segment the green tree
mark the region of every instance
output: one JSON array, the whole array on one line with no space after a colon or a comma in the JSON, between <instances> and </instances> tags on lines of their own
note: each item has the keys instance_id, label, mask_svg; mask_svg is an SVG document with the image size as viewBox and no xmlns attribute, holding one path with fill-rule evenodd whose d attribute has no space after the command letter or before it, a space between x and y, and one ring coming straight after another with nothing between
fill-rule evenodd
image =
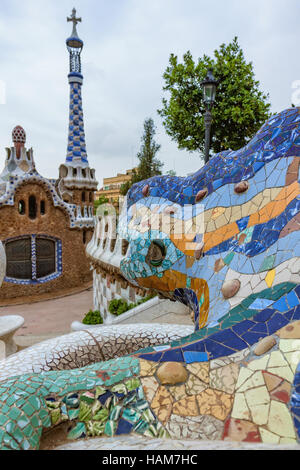
<instances>
[{"instance_id":1,"label":"green tree","mask_svg":"<svg viewBox=\"0 0 300 470\"><path fill-rule=\"evenodd\" d=\"M206 54L195 63L190 52L185 53L183 57L183 63L179 62L177 56L171 54L168 66L163 76L165 85L162 90L169 93L169 98L162 98L162 107L158 112L162 119L167 133L178 145L179 149L185 149L189 151L199 151L203 155L205 140L204 116L205 110L201 82L205 79L208 69L212 67L215 78L220 81L217 88L216 101L212 113L213 120L211 131L212 138L211 147L215 153L228 149L237 150L246 144L270 116L270 105L267 101L270 96L259 90L259 81L255 80L254 72L252 63L247 63L242 50L239 46L237 36L228 45L222 44L219 49L214 51L214 55L211 59Z\"/></svg>"},{"instance_id":2,"label":"green tree","mask_svg":"<svg viewBox=\"0 0 300 470\"><path fill-rule=\"evenodd\" d=\"M94 208L96 212L97 210L97 208L101 205L109 202L109 200L103 195L101 195L98 199L94 201Z\"/></svg>"},{"instance_id":3,"label":"green tree","mask_svg":"<svg viewBox=\"0 0 300 470\"><path fill-rule=\"evenodd\" d=\"M157 152L160 150L161 146L155 142L155 137L156 129L152 118L149 118L144 121L144 131L143 135L141 139L142 142L140 150L137 155L139 160L139 164L136 171L134 171L131 180L123 184L120 189L120 193L123 195L126 195L131 186L135 183L149 178L156 175L160 175L163 164L156 156Z\"/></svg>"}]
</instances>

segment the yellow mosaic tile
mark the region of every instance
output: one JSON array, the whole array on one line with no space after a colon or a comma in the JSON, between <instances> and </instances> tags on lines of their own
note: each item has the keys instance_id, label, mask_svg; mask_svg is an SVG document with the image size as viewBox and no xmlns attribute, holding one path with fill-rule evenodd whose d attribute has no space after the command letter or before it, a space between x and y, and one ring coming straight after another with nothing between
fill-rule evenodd
<instances>
[{"instance_id":1,"label":"yellow mosaic tile","mask_svg":"<svg viewBox=\"0 0 300 470\"><path fill-rule=\"evenodd\" d=\"M263 443L277 444L279 443L280 437L264 428L260 427L259 430L261 438Z\"/></svg>"},{"instance_id":2,"label":"yellow mosaic tile","mask_svg":"<svg viewBox=\"0 0 300 470\"><path fill-rule=\"evenodd\" d=\"M285 339L295 339L300 338L300 320L297 321L287 325L276 332L276 333L280 338Z\"/></svg>"},{"instance_id":3,"label":"yellow mosaic tile","mask_svg":"<svg viewBox=\"0 0 300 470\"><path fill-rule=\"evenodd\" d=\"M148 401L151 402L157 390L159 385L155 377L143 377L145 378L141 378L142 388L143 386L144 393Z\"/></svg>"},{"instance_id":4,"label":"yellow mosaic tile","mask_svg":"<svg viewBox=\"0 0 300 470\"><path fill-rule=\"evenodd\" d=\"M259 359L251 361L248 365L248 368L254 371L259 370L264 370L268 367L267 366L269 359L269 355L266 355Z\"/></svg>"},{"instance_id":5,"label":"yellow mosaic tile","mask_svg":"<svg viewBox=\"0 0 300 470\"><path fill-rule=\"evenodd\" d=\"M240 369L238 364L233 363L213 370L210 374L210 387L231 394L234 392L236 384Z\"/></svg>"},{"instance_id":6,"label":"yellow mosaic tile","mask_svg":"<svg viewBox=\"0 0 300 470\"><path fill-rule=\"evenodd\" d=\"M209 363L193 363L187 365L187 369L198 378L204 382L208 384L209 384Z\"/></svg>"},{"instance_id":7,"label":"yellow mosaic tile","mask_svg":"<svg viewBox=\"0 0 300 470\"><path fill-rule=\"evenodd\" d=\"M237 387L237 391L242 392L247 391L245 390L253 389L253 388L265 385L264 379L261 371L257 371L253 373L251 370L252 375L238 388Z\"/></svg>"},{"instance_id":8,"label":"yellow mosaic tile","mask_svg":"<svg viewBox=\"0 0 300 470\"><path fill-rule=\"evenodd\" d=\"M288 362L291 369L294 374L295 374L297 367L300 361L300 350L298 351L294 351L289 353L285 353L285 357Z\"/></svg>"},{"instance_id":9,"label":"yellow mosaic tile","mask_svg":"<svg viewBox=\"0 0 300 470\"><path fill-rule=\"evenodd\" d=\"M173 414L179 415L182 416L197 416L200 414L198 408L197 400L195 395L193 396L186 397L174 403L173 408Z\"/></svg>"},{"instance_id":10,"label":"yellow mosaic tile","mask_svg":"<svg viewBox=\"0 0 300 470\"><path fill-rule=\"evenodd\" d=\"M212 210L211 219L214 220L218 218L220 216L225 212L225 208L223 207L218 207Z\"/></svg>"},{"instance_id":11,"label":"yellow mosaic tile","mask_svg":"<svg viewBox=\"0 0 300 470\"><path fill-rule=\"evenodd\" d=\"M248 407L249 405L250 411L252 411L252 407L255 406L262 404L268 404L270 401L270 397L266 386L261 386L256 388L248 390L245 393L245 397Z\"/></svg>"},{"instance_id":12,"label":"yellow mosaic tile","mask_svg":"<svg viewBox=\"0 0 300 470\"><path fill-rule=\"evenodd\" d=\"M268 369L272 367L278 367L283 366L283 367L288 365L288 364L283 355L280 351L275 351L271 353L270 354L270 358L268 364Z\"/></svg>"},{"instance_id":13,"label":"yellow mosaic tile","mask_svg":"<svg viewBox=\"0 0 300 470\"><path fill-rule=\"evenodd\" d=\"M175 401L178 401L185 397L187 394L186 390L185 385L181 384L182 385L169 386L168 388L170 392L174 398Z\"/></svg>"},{"instance_id":14,"label":"yellow mosaic tile","mask_svg":"<svg viewBox=\"0 0 300 470\"><path fill-rule=\"evenodd\" d=\"M242 385L253 373L253 371L248 369L249 368L243 367L240 370L238 378L235 389L238 390Z\"/></svg>"},{"instance_id":15,"label":"yellow mosaic tile","mask_svg":"<svg viewBox=\"0 0 300 470\"><path fill-rule=\"evenodd\" d=\"M200 393L207 388L208 388L208 384L200 380L195 376L192 374L191 373L185 385L185 388L188 395L195 395Z\"/></svg>"},{"instance_id":16,"label":"yellow mosaic tile","mask_svg":"<svg viewBox=\"0 0 300 470\"><path fill-rule=\"evenodd\" d=\"M198 402L200 414L205 415L209 415L213 416L218 419L224 421L229 414L232 408L233 400L233 396L222 392L211 389L207 389L196 396Z\"/></svg>"},{"instance_id":17,"label":"yellow mosaic tile","mask_svg":"<svg viewBox=\"0 0 300 470\"><path fill-rule=\"evenodd\" d=\"M171 415L173 402L174 401L172 396L165 386L160 386L157 390L153 399L151 403L151 406L158 419L165 425Z\"/></svg>"},{"instance_id":18,"label":"yellow mosaic tile","mask_svg":"<svg viewBox=\"0 0 300 470\"><path fill-rule=\"evenodd\" d=\"M296 439L296 437L292 418L286 405L283 403L273 400L271 400L269 416L269 420L267 425L267 429L283 438L289 438Z\"/></svg>"},{"instance_id":19,"label":"yellow mosaic tile","mask_svg":"<svg viewBox=\"0 0 300 470\"><path fill-rule=\"evenodd\" d=\"M140 367L140 371L139 375L142 377L147 376L152 376L154 373L158 365L158 363L150 361L145 360L143 359L139 359Z\"/></svg>"},{"instance_id":20,"label":"yellow mosaic tile","mask_svg":"<svg viewBox=\"0 0 300 470\"><path fill-rule=\"evenodd\" d=\"M233 409L232 410L231 417L236 419L249 420L250 422L251 417L249 408L248 407L243 393L236 393L234 397Z\"/></svg>"},{"instance_id":21,"label":"yellow mosaic tile","mask_svg":"<svg viewBox=\"0 0 300 470\"><path fill-rule=\"evenodd\" d=\"M268 423L269 415L269 411L270 405L269 403L267 404L260 404L251 406L251 410L252 422L258 425L265 425Z\"/></svg>"},{"instance_id":22,"label":"yellow mosaic tile","mask_svg":"<svg viewBox=\"0 0 300 470\"><path fill-rule=\"evenodd\" d=\"M299 351L300 349L300 339L281 339L279 342L279 349L284 353L294 351Z\"/></svg>"},{"instance_id":23,"label":"yellow mosaic tile","mask_svg":"<svg viewBox=\"0 0 300 470\"><path fill-rule=\"evenodd\" d=\"M294 379L294 375L290 367L288 366L284 367L278 367L268 368L268 371L285 379L291 383L292 383Z\"/></svg>"},{"instance_id":24,"label":"yellow mosaic tile","mask_svg":"<svg viewBox=\"0 0 300 470\"><path fill-rule=\"evenodd\" d=\"M281 444L296 444L297 442L297 440L296 439L288 438L281 438L279 442Z\"/></svg>"},{"instance_id":25,"label":"yellow mosaic tile","mask_svg":"<svg viewBox=\"0 0 300 470\"><path fill-rule=\"evenodd\" d=\"M271 269L273 270L268 271L267 276L266 274L265 281L266 283L269 288L272 287L275 277L276 273L275 269Z\"/></svg>"}]
</instances>

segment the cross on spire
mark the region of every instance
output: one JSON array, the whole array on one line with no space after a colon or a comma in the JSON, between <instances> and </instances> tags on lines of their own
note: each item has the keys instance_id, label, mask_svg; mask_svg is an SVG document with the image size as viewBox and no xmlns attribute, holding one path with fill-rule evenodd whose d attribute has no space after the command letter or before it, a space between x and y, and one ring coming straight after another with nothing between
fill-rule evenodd
<instances>
[{"instance_id":1,"label":"cross on spire","mask_svg":"<svg viewBox=\"0 0 300 470\"><path fill-rule=\"evenodd\" d=\"M78 37L77 31L76 29L77 23L82 21L82 19L80 18L76 18L76 10L77 9L73 8L71 17L67 17L67 21L69 22L73 22L73 27L72 36L74 36Z\"/></svg>"}]
</instances>

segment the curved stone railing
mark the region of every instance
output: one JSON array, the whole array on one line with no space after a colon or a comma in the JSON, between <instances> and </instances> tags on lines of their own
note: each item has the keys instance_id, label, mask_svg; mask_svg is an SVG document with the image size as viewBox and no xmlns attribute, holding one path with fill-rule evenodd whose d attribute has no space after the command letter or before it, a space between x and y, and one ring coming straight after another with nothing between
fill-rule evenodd
<instances>
[{"instance_id":1,"label":"curved stone railing","mask_svg":"<svg viewBox=\"0 0 300 470\"><path fill-rule=\"evenodd\" d=\"M86 252L91 262L93 270L93 283L94 309L99 310L105 323L109 324L114 322L115 317L108 312L109 302L114 299L124 299L129 303L136 303L146 295L147 291L137 286L130 285L123 276L120 270L120 261L127 255L128 243L116 233L116 217L114 214L108 215L101 214L94 217L95 230L91 239L86 248Z\"/></svg>"},{"instance_id":2,"label":"curved stone railing","mask_svg":"<svg viewBox=\"0 0 300 470\"><path fill-rule=\"evenodd\" d=\"M144 324L130 325L115 325L96 327L91 331L87 329L83 331L78 331L44 341L27 348L0 362L0 382L5 380L12 376L16 376L28 373L37 373L51 371L77 369L95 363L123 356L154 345L158 346L176 340L193 332L193 326L185 325L174 325Z\"/></svg>"}]
</instances>

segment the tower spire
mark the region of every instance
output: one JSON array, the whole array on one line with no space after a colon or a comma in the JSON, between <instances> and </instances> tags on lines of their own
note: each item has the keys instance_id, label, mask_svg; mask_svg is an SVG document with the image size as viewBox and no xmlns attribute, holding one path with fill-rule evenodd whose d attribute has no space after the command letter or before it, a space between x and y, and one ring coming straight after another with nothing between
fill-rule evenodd
<instances>
[{"instance_id":1,"label":"tower spire","mask_svg":"<svg viewBox=\"0 0 300 470\"><path fill-rule=\"evenodd\" d=\"M73 7L71 17L67 17L67 21L69 22L73 22L73 26L72 37L78 37L77 31L76 27L78 22L80 22L83 20L80 18L76 18L76 9L74 8Z\"/></svg>"},{"instance_id":2,"label":"tower spire","mask_svg":"<svg viewBox=\"0 0 300 470\"><path fill-rule=\"evenodd\" d=\"M83 82L83 76L81 73L81 53L83 46L83 41L78 36L76 27L78 22L81 22L81 18L76 17L75 7L72 11L71 17L67 17L67 21L73 22L73 28L71 36L66 41L67 48L69 53L70 61L70 72L68 76L70 87L69 127L67 154L66 161L70 163L88 164L85 140L83 115L81 91L81 87Z\"/></svg>"},{"instance_id":3,"label":"tower spire","mask_svg":"<svg viewBox=\"0 0 300 470\"><path fill-rule=\"evenodd\" d=\"M90 220L93 216L93 211L94 191L96 191L98 183L95 177L95 170L89 167L87 156L85 140L83 112L82 105L81 89L83 81L83 76L81 72L81 62L80 57L83 46L83 41L79 38L76 26L82 20L76 16L76 10L74 8L70 17L67 17L67 21L73 23L72 35L66 40L66 44L70 59L70 70L68 76L68 80L70 88L69 120L68 133L68 140L66 161L59 166L59 177L56 185L58 193L65 202L72 204L76 211L76 222L78 227L84 229L86 223L90 224Z\"/></svg>"}]
</instances>

